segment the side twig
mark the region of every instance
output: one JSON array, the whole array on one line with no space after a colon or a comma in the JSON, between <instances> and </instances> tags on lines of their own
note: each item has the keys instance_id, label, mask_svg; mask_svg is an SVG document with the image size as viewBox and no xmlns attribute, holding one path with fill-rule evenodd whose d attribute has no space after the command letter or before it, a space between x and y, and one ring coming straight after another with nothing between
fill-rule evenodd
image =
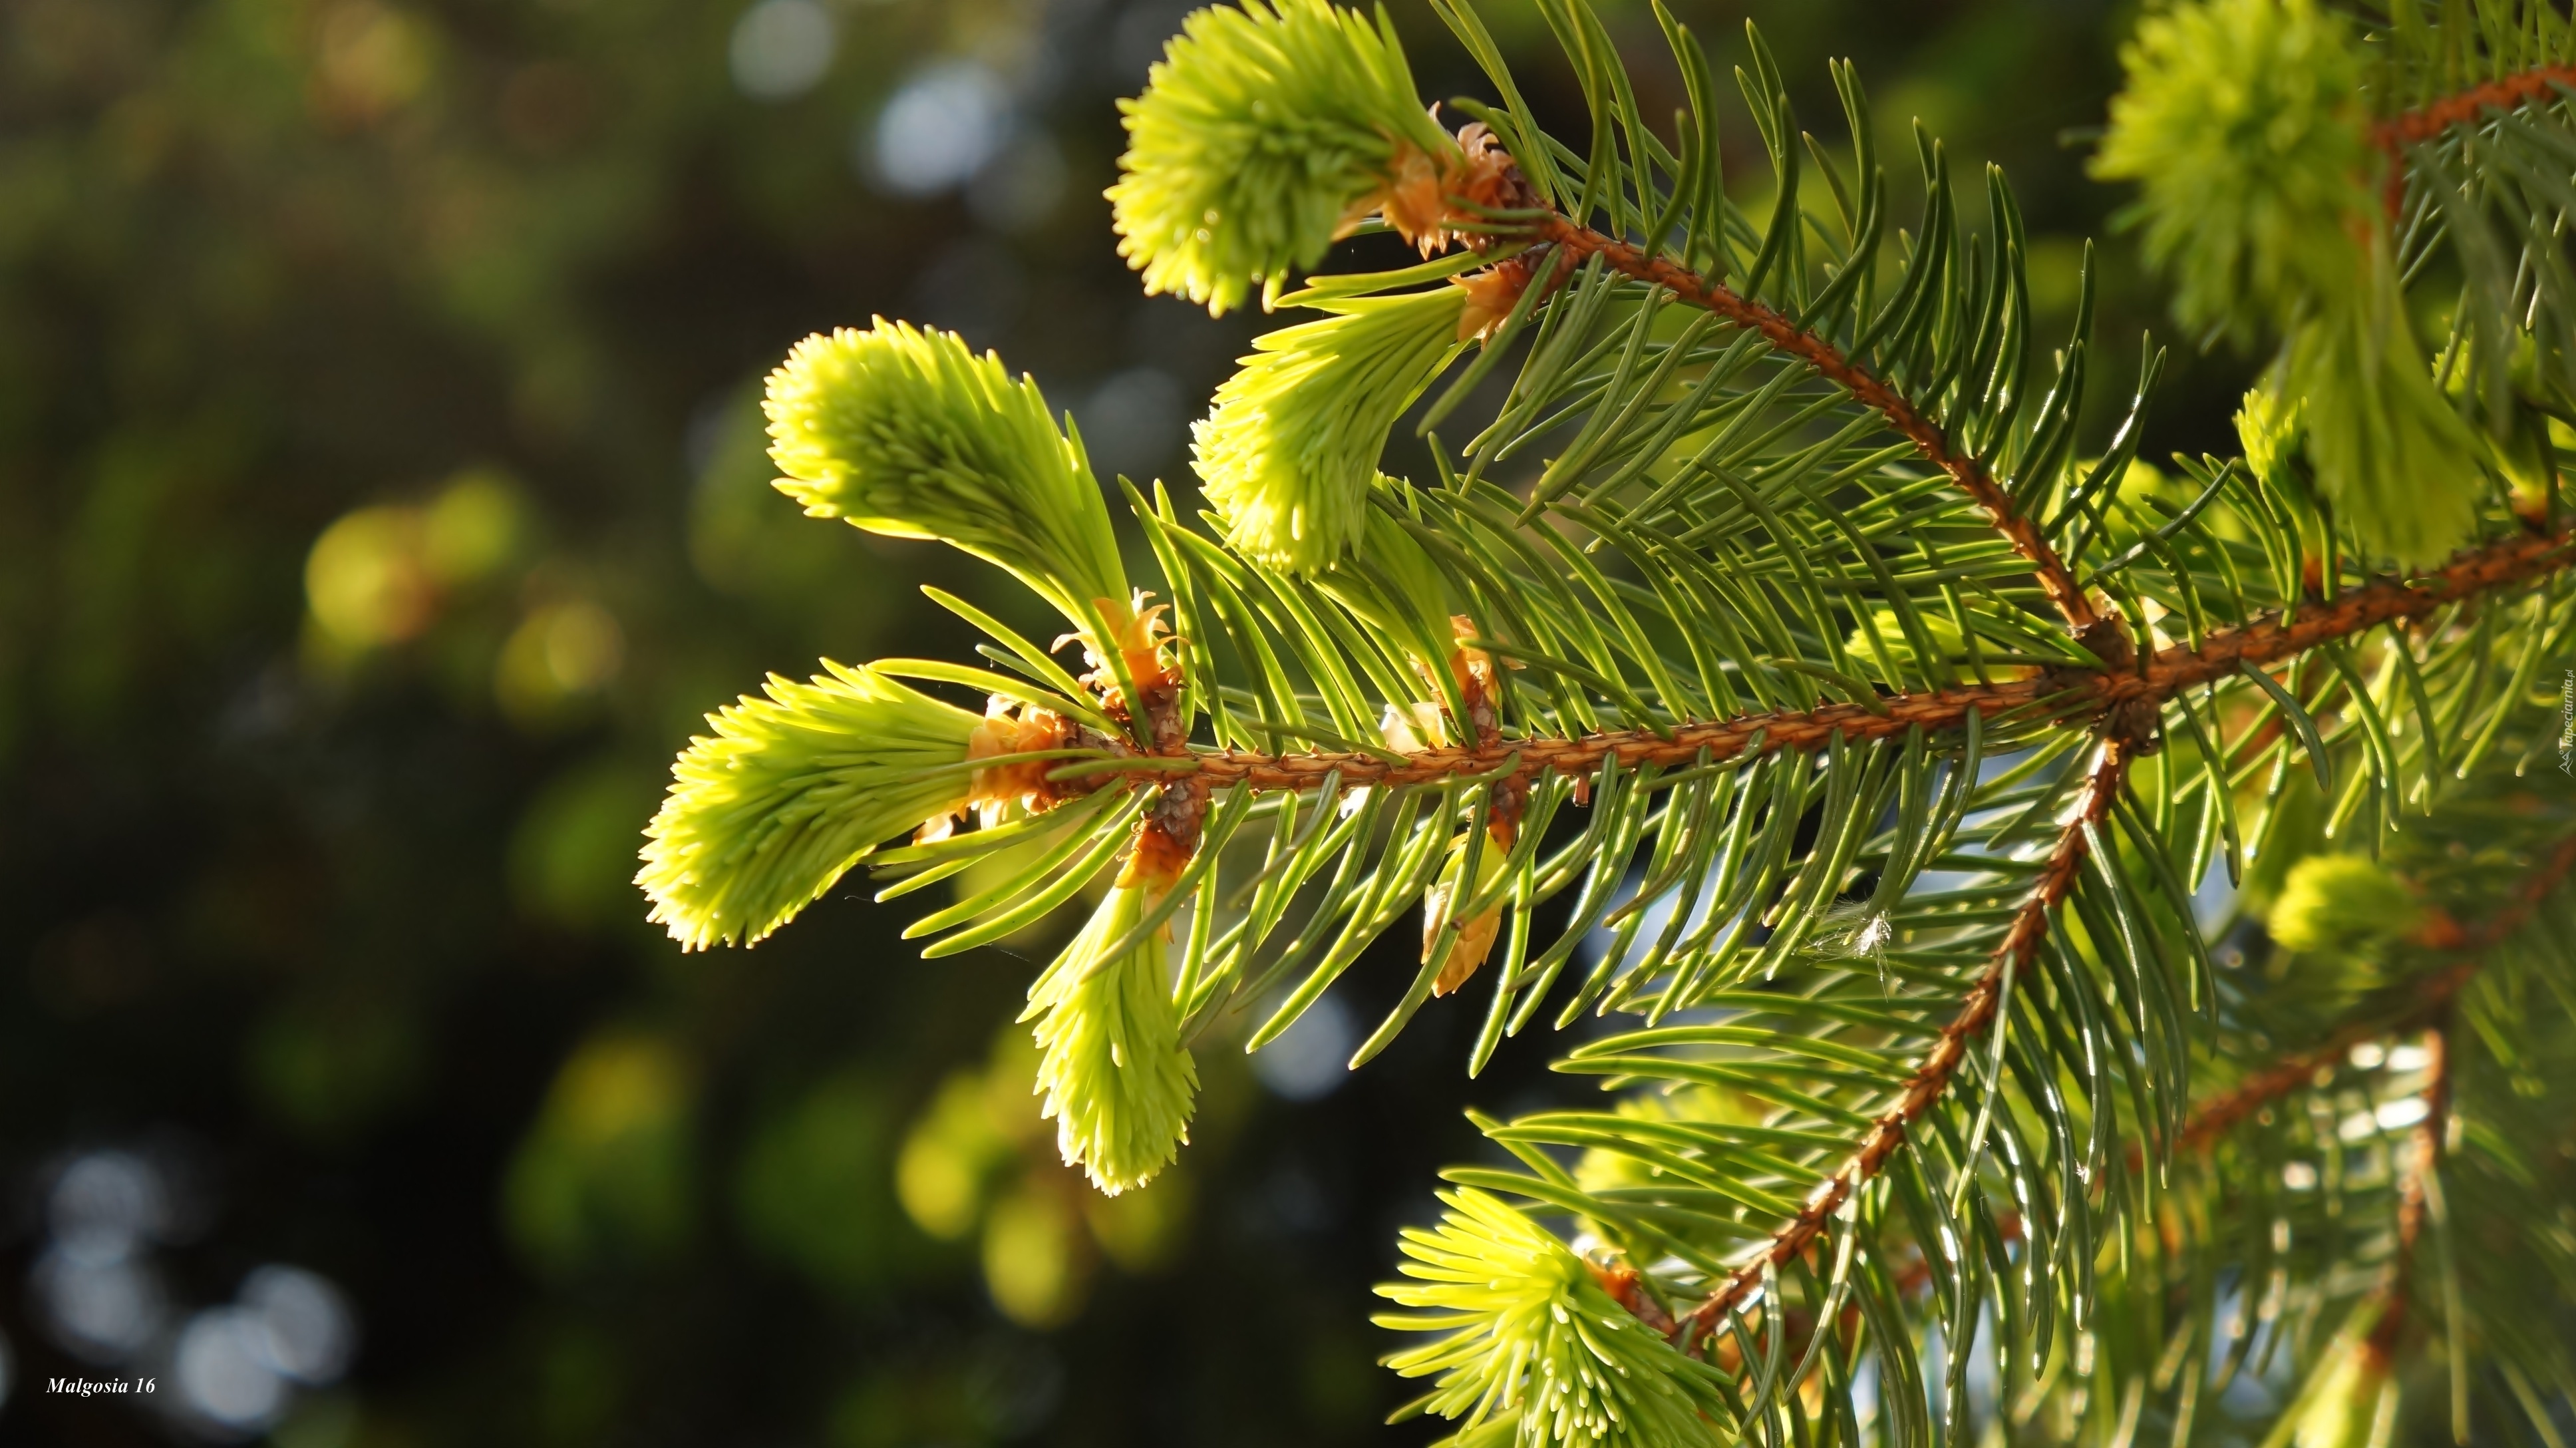
<instances>
[{"instance_id":1,"label":"side twig","mask_svg":"<svg viewBox=\"0 0 2576 1448\"><path fill-rule=\"evenodd\" d=\"M1821 376L1879 414L1986 511L1993 525L2032 567L2043 590L2078 635L2092 631L2103 619L2068 567L1981 461L1959 449L1943 429L1926 417L1897 389L1859 364L1821 336L1802 329L1775 308L1743 296L1672 261L1558 215L1538 224L1537 237L1561 247L1568 256L1599 255L1606 264L1629 276L1663 286L1682 299L1763 336L1774 349L1803 360Z\"/></svg>"},{"instance_id":2,"label":"side twig","mask_svg":"<svg viewBox=\"0 0 2576 1448\"><path fill-rule=\"evenodd\" d=\"M2576 89L2576 66L2548 65L2504 76L2457 93L2446 95L2380 122L2373 128L2372 141L2393 159L2402 162L2402 148L2433 138L2453 127L2478 120L2488 110L2510 110L2535 101L2553 99L2564 89Z\"/></svg>"},{"instance_id":3,"label":"side twig","mask_svg":"<svg viewBox=\"0 0 2576 1448\"><path fill-rule=\"evenodd\" d=\"M1993 1025L2006 980L2031 961L2045 938L2052 915L2071 894L2082 872L2093 831L2108 819L2139 741L2115 734L2105 739L2070 820L2062 827L2046 865L1959 1010L1909 1078L1894 1105L1876 1119L1841 1168L1819 1185L1790 1222L1775 1232L1767 1248L1742 1265L1679 1319L1683 1345L1694 1345L1722 1317L1741 1305L1766 1276L1805 1253L1852 1194L1875 1178L1907 1138L1908 1128L1942 1098L1978 1037Z\"/></svg>"},{"instance_id":4,"label":"side twig","mask_svg":"<svg viewBox=\"0 0 2576 1448\"><path fill-rule=\"evenodd\" d=\"M2355 1046L2446 1017L2454 999L2486 966L2482 953L2425 978L2402 1013L2347 1023L2314 1048L2288 1054L2192 1111L2176 1141L2178 1152L2204 1151L2238 1125L2270 1105L2310 1085L2320 1071L2344 1059ZM2449 945L2451 949L2484 953L2522 929L2539 907L2576 869L2576 839L2563 842L2529 874L2506 906Z\"/></svg>"},{"instance_id":5,"label":"side twig","mask_svg":"<svg viewBox=\"0 0 2576 1448\"><path fill-rule=\"evenodd\" d=\"M2489 110L2511 110L2534 102L2550 100L2569 89L2576 89L2576 66L2548 65L2508 75L2437 99L2384 120L2372 128L2371 141L2390 161L2383 191L2384 210L2393 222L2402 214L2408 174L2407 149L2435 138L2454 127L2479 121Z\"/></svg>"}]
</instances>

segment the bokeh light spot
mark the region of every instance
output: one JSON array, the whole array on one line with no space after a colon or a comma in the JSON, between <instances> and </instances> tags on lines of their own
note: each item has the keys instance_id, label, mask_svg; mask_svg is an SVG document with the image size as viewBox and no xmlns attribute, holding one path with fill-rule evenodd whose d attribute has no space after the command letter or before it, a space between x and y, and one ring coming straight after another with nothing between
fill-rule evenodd
<instances>
[{"instance_id":1,"label":"bokeh light spot","mask_svg":"<svg viewBox=\"0 0 2576 1448\"><path fill-rule=\"evenodd\" d=\"M970 61L947 61L919 71L894 93L878 116L863 157L869 173L883 187L902 196L928 196L959 186L975 176L1006 142L1011 124L1011 103L999 79L986 66Z\"/></svg>"},{"instance_id":2,"label":"bokeh light spot","mask_svg":"<svg viewBox=\"0 0 2576 1448\"><path fill-rule=\"evenodd\" d=\"M729 48L730 70L736 86L745 96L764 101L782 101L804 94L820 82L829 71L837 50L837 26L831 15L814 0L760 0L742 12L733 28Z\"/></svg>"},{"instance_id":3,"label":"bokeh light spot","mask_svg":"<svg viewBox=\"0 0 2576 1448\"><path fill-rule=\"evenodd\" d=\"M481 580L506 565L517 553L526 533L525 510L515 491L500 476L479 470L463 474L448 485L424 511L421 540L424 565L440 583L452 587Z\"/></svg>"},{"instance_id":4,"label":"bokeh light spot","mask_svg":"<svg viewBox=\"0 0 2576 1448\"><path fill-rule=\"evenodd\" d=\"M1010 1320L1029 1328L1053 1327L1071 1319L1081 1304L1083 1246L1072 1211L1059 1193L1021 1191L996 1202L987 1220L982 1245L983 1270L995 1304Z\"/></svg>"},{"instance_id":5,"label":"bokeh light spot","mask_svg":"<svg viewBox=\"0 0 2576 1448\"><path fill-rule=\"evenodd\" d=\"M198 1313L181 1332L173 1359L173 1374L181 1406L222 1428L255 1433L275 1423L288 1403L291 1387L264 1359L268 1329L259 1314L244 1307L224 1307Z\"/></svg>"},{"instance_id":6,"label":"bokeh light spot","mask_svg":"<svg viewBox=\"0 0 2576 1448\"><path fill-rule=\"evenodd\" d=\"M351 650L365 650L413 638L430 623L435 609L435 587L421 556L418 514L411 509L373 506L353 512L332 523L316 541L308 557L305 582L312 617L331 641Z\"/></svg>"},{"instance_id":7,"label":"bokeh light spot","mask_svg":"<svg viewBox=\"0 0 2576 1448\"><path fill-rule=\"evenodd\" d=\"M356 1348L356 1322L344 1295L330 1282L316 1273L284 1264L259 1267L244 1282L237 1296L244 1309L254 1315L263 1332L259 1340L262 1361L282 1377L319 1387L339 1380Z\"/></svg>"},{"instance_id":8,"label":"bokeh light spot","mask_svg":"<svg viewBox=\"0 0 2576 1448\"><path fill-rule=\"evenodd\" d=\"M327 92L340 110L363 119L375 119L416 98L428 87L435 71L435 35L423 20L402 10L364 0L349 0L330 9L321 20L317 61Z\"/></svg>"},{"instance_id":9,"label":"bokeh light spot","mask_svg":"<svg viewBox=\"0 0 2576 1448\"><path fill-rule=\"evenodd\" d=\"M912 1220L927 1234L943 1240L960 1240L972 1230L981 1208L985 1181L996 1164L1010 1153L1010 1146L989 1118L986 1082L973 1073L961 1072L950 1075L932 1107L912 1131L898 1156L896 1181L899 1200Z\"/></svg>"},{"instance_id":10,"label":"bokeh light spot","mask_svg":"<svg viewBox=\"0 0 2576 1448\"><path fill-rule=\"evenodd\" d=\"M47 1199L47 1223L58 1250L76 1261L101 1266L124 1260L168 1225L170 1203L160 1175L145 1159L126 1151L99 1151L76 1158L59 1174Z\"/></svg>"},{"instance_id":11,"label":"bokeh light spot","mask_svg":"<svg viewBox=\"0 0 2576 1448\"><path fill-rule=\"evenodd\" d=\"M1332 994L1318 998L1288 1030L1252 1055L1251 1061L1256 1074L1273 1093L1292 1101L1313 1101L1333 1092L1348 1078L1346 1062L1355 1045L1347 1009Z\"/></svg>"},{"instance_id":12,"label":"bokeh light spot","mask_svg":"<svg viewBox=\"0 0 2576 1448\"><path fill-rule=\"evenodd\" d=\"M616 678L625 658L623 633L613 616L597 604L584 599L544 606L530 613L505 643L496 666L495 691L504 711L524 726L537 727L553 720L566 706L598 691Z\"/></svg>"},{"instance_id":13,"label":"bokeh light spot","mask_svg":"<svg viewBox=\"0 0 2576 1448\"><path fill-rule=\"evenodd\" d=\"M579 1048L558 1074L538 1119L519 1149L504 1186L505 1217L519 1246L540 1265L560 1271L658 1257L677 1246L694 1229L694 1067L667 1039L610 1027Z\"/></svg>"},{"instance_id":14,"label":"bokeh light spot","mask_svg":"<svg viewBox=\"0 0 2576 1448\"><path fill-rule=\"evenodd\" d=\"M1182 1242L1192 1196L1190 1178L1180 1170L1167 1170L1148 1186L1112 1197L1091 1193L1084 1198L1084 1212L1094 1237L1116 1265L1129 1273L1150 1273L1171 1264Z\"/></svg>"},{"instance_id":15,"label":"bokeh light spot","mask_svg":"<svg viewBox=\"0 0 2576 1448\"><path fill-rule=\"evenodd\" d=\"M56 1340L77 1356L96 1362L118 1361L138 1351L162 1330L168 1309L158 1277L145 1265L125 1258L103 1262L84 1260L57 1247L40 1258L32 1277L34 1295Z\"/></svg>"}]
</instances>

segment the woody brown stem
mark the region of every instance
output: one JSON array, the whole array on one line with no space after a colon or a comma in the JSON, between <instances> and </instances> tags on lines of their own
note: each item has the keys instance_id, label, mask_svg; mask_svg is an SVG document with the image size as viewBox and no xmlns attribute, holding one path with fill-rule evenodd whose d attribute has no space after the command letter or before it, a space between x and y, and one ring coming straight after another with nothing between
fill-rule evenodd
<instances>
[{"instance_id":1,"label":"woody brown stem","mask_svg":"<svg viewBox=\"0 0 2576 1448\"><path fill-rule=\"evenodd\" d=\"M2177 1153L2204 1151L2244 1121L2316 1081L2317 1073L2343 1060L2353 1048L2414 1025L2446 1009L2451 1000L2481 968L2479 962L2464 962L2428 978L2407 1011L2398 1017L2351 1023L2333 1033L2321 1045L2282 1057L2191 1112L2174 1141ZM2133 1166L2143 1155L2132 1148Z\"/></svg>"},{"instance_id":2,"label":"woody brown stem","mask_svg":"<svg viewBox=\"0 0 2576 1448\"><path fill-rule=\"evenodd\" d=\"M1942 428L1924 416L1899 390L1858 363L1821 336L1801 328L1778 310L1624 241L1555 214L1537 225L1537 235L1572 256L1597 255L1609 266L1629 276L1665 287L1683 300L1760 334L1775 350L1801 359L1821 376L1873 410L1985 510L1993 526L2032 567L2044 592L2078 635L2091 633L2103 619L2068 567L1979 458L1963 452Z\"/></svg>"},{"instance_id":3,"label":"woody brown stem","mask_svg":"<svg viewBox=\"0 0 2576 1448\"><path fill-rule=\"evenodd\" d=\"M1165 888L1185 869L1196 850L1212 794L1212 785L1204 776L1192 774L1166 781L1140 821L1121 868L1119 885ZM1152 757L1169 758L1187 754L1189 722L1180 709L1180 683L1165 666L1148 615L1135 646L1128 648L1126 661L1139 697L1132 706L1117 698L1106 701L1109 712L1143 722Z\"/></svg>"},{"instance_id":4,"label":"woody brown stem","mask_svg":"<svg viewBox=\"0 0 2576 1448\"><path fill-rule=\"evenodd\" d=\"M2051 916L2073 891L2087 856L2092 832L2107 819L2139 741L2116 734L2104 740L2072 817L2062 828L2045 866L1959 1010L1906 1081L1895 1103L1874 1121L1843 1165L1814 1190L1795 1217L1776 1232L1766 1249L1739 1267L1680 1319L1683 1344L1692 1345L1712 1330L1718 1320L1741 1305L1769 1273L1804 1255L1852 1194L1872 1181L1906 1140L1908 1128L1940 1101L1976 1041L1993 1026L2007 980L2030 962L2044 941Z\"/></svg>"},{"instance_id":5,"label":"woody brown stem","mask_svg":"<svg viewBox=\"0 0 2576 1448\"><path fill-rule=\"evenodd\" d=\"M1585 778L1613 755L1623 768L1731 759L1757 746L1764 752L1825 748L1838 734L1848 743L1901 736L1919 725L1927 735L1962 729L1973 710L1990 722L2007 713L2040 709L2071 724L2156 707L2185 688L2235 675L2243 665L2263 666L2393 621L2422 617L2464 599L2542 577L2569 567L2576 530L2547 535L2520 535L2464 552L2439 570L2411 579L2388 579L2343 594L2332 604L2302 606L2294 620L2272 610L2243 627L2210 631L2198 649L2179 644L2158 652L2146 671L2057 672L2026 680L1893 696L1871 705L1842 703L1671 726L1667 734L1643 728L1603 731L1570 738L1497 739L1388 757L1348 752L1260 754L1231 750L1197 752L1195 775L1216 788L1247 780L1257 789L1310 791L1335 774L1344 787L1421 785L1455 777L1500 775L1520 780L1551 771ZM1167 781L1168 771L1140 769L1125 777L1135 784Z\"/></svg>"},{"instance_id":6,"label":"woody brown stem","mask_svg":"<svg viewBox=\"0 0 2576 1448\"><path fill-rule=\"evenodd\" d=\"M2559 87L2576 87L2576 66L2549 65L2511 74L2437 99L2381 122L2373 128L2372 141L2393 159L2402 162L2402 147L2428 140L2453 127L2479 120L2488 110L2510 110L2535 101L2555 98Z\"/></svg>"},{"instance_id":7,"label":"woody brown stem","mask_svg":"<svg viewBox=\"0 0 2576 1448\"><path fill-rule=\"evenodd\" d=\"M2439 98L2378 123L2371 130L2372 143L2390 159L2384 197L2385 210L2393 221L2402 212L2407 173L2406 148L2432 139L2454 127L2479 121L2489 110L2512 110L2533 102L2554 99L2560 87L2576 87L2576 66L2548 65L2512 74Z\"/></svg>"}]
</instances>

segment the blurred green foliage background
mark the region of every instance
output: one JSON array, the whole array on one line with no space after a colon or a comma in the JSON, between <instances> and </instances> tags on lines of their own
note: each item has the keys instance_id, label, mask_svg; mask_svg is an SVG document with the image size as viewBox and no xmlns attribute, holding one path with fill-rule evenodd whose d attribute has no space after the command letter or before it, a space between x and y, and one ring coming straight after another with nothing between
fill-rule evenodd
<instances>
[{"instance_id":1,"label":"blurred green foliage background","mask_svg":"<svg viewBox=\"0 0 2576 1448\"><path fill-rule=\"evenodd\" d=\"M0 1119L8 1441L104 1445L259 1438L292 1445L1412 1443L1427 1430L1376 1426L1403 1395L1364 1319L1399 1225L1428 1218L1436 1166L1474 1146L1460 1107L1512 1110L1564 1092L1529 1039L1465 1082L1466 1024L1436 1012L1348 1080L1330 1032L1372 1019L1412 973L1390 955L1353 970L1334 1009L1249 1067L1230 1041L1201 1049L1208 1091L1182 1168L1147 1192L1104 1201L1055 1163L1013 1014L1050 938L925 965L854 881L760 950L685 957L648 926L628 876L669 760L707 709L820 655L963 654L960 627L913 591L935 581L1037 631L1039 610L956 554L807 520L767 486L758 380L801 334L881 313L954 328L1027 370L1080 419L1101 469L1186 483L1186 426L1261 323L1141 297L1107 230L1118 116L1185 7L1163 0L7 0L0 4L0 923ZM1959 176L2001 161L2024 197L2047 329L2071 317L2083 247L2119 200L2081 177L2130 11L2102 0L1673 0L1728 63L1749 12L1779 52L1822 140L1842 129L1822 62L1858 58L1909 211L1913 116L1947 140ZM345 1370L219 1352L263 1263L300 1267L338 1292ZM2245 358L2186 358L2159 408L2159 448L2217 446ZM2100 258L2107 412L2158 305L2116 237ZM1580 136L1571 79L1521 0L1486 6L1536 102ZM1393 0L1428 97L1482 91L1424 7ZM1644 5L1603 0L1653 113L1679 89ZM109 1402L45 1394L48 1376L159 1371L156 1396ZM1729 176L1758 195L1759 149L1739 115Z\"/></svg>"}]
</instances>

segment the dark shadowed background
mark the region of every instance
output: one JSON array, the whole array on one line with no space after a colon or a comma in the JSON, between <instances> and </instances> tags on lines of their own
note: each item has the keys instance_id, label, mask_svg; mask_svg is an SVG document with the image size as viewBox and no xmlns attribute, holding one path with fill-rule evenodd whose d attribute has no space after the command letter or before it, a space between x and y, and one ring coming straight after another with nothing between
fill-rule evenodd
<instances>
[{"instance_id":1,"label":"dark shadowed background","mask_svg":"<svg viewBox=\"0 0 2576 1448\"><path fill-rule=\"evenodd\" d=\"M1010 948L922 963L855 878L762 948L685 957L651 928L628 876L670 760L704 713L775 672L891 654L970 656L963 629L916 592L938 582L1038 632L1043 611L981 564L802 517L766 484L759 379L800 335L882 314L962 330L1076 413L1100 469L1189 487L1187 424L1264 321L1141 296L1107 226L1119 117L1185 6L1134 0L0 0L0 1302L6 1443L846 1445L1421 1443L1426 1428L1377 1426L1409 1393L1373 1360L1392 1343L1365 1321L1399 1226L1428 1219L1438 1167L1478 1149L1462 1107L1507 1112L1577 1087L1547 1072L1543 1031L1465 1081L1470 1005L1436 1008L1357 1076L1339 1063L1413 973L1391 937L1289 1039L1247 1063L1239 1021L1198 1052L1207 1088L1181 1167L1146 1192L1104 1203L1056 1162L1012 1017L1063 920ZM1822 142L1844 140L1824 61L1852 55L1872 90L1900 214L1920 206L1909 117L1945 136L1970 214L1984 214L1980 162L2009 167L2030 220L2044 336L2072 318L2083 246L2120 199L2084 178L2082 130L2099 122L2131 7L2088 0L1673 0L1726 68L1760 21ZM2097 403L2119 407L2156 302L2117 236L2102 255ZM2220 355L2169 371L2156 451L2211 446L2248 364ZM1581 143L1572 80L1525 0L1485 5L1535 101ZM1391 0L1428 99L1485 90L1422 4ZM1602 0L1653 114L1671 114L1679 84L1645 5ZM1768 186L1740 103L1726 162L1740 194ZM152 1378L152 1394L84 1399L45 1391L63 1376Z\"/></svg>"}]
</instances>

